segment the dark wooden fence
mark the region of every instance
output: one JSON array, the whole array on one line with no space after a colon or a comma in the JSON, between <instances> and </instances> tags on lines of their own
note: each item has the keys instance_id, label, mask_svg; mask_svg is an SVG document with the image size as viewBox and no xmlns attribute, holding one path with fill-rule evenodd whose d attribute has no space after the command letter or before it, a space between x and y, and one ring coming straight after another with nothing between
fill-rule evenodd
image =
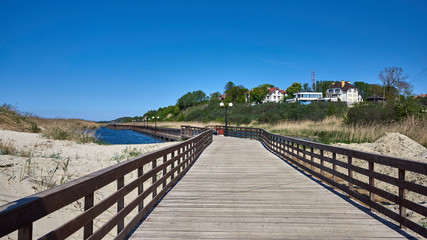
<instances>
[{"instance_id":1,"label":"dark wooden fence","mask_svg":"<svg viewBox=\"0 0 427 240\"><path fill-rule=\"evenodd\" d=\"M398 223L402 227L406 227L427 238L427 231L426 227L407 219L407 209L427 218L427 208L416 202L407 199L406 194L409 190L413 194L418 194L419 198L427 201L427 163L354 150L322 144L274 134L263 129L240 127L229 127L223 132L228 132L229 136L259 140L270 150L299 168L317 178L364 204L372 210L380 212ZM420 184L408 181L404 178L408 173L419 174L422 179ZM394 177L377 170L381 165L386 166L396 173ZM396 189L395 193L386 189L381 188L374 183L377 181L381 181ZM398 212L393 211L385 206L393 203L398 205ZM354 165L354 161L360 161L364 167Z\"/></svg>"},{"instance_id":2,"label":"dark wooden fence","mask_svg":"<svg viewBox=\"0 0 427 240\"><path fill-rule=\"evenodd\" d=\"M162 127L148 126L135 125L115 124L109 124L111 125L107 125L107 128L119 130L132 130L138 132L144 133L144 134L152 136L156 138L162 139L166 141L173 141L180 140L181 138L181 133L180 129L166 128Z\"/></svg>"},{"instance_id":3,"label":"dark wooden fence","mask_svg":"<svg viewBox=\"0 0 427 240\"><path fill-rule=\"evenodd\" d=\"M195 127L187 125L182 125L180 130L182 138L189 138L193 136L197 135L209 129L210 128L203 127L205 128L199 127Z\"/></svg>"},{"instance_id":4,"label":"dark wooden fence","mask_svg":"<svg viewBox=\"0 0 427 240\"><path fill-rule=\"evenodd\" d=\"M202 152L212 141L212 130L207 130L192 138L171 147L164 148L154 152L130 159L59 186L10 203L0 207L0 237L18 230L18 239L32 239L33 222L81 199L84 201L84 212L73 219L43 236L42 239L64 239L83 228L84 239L101 239L116 226L117 230L116 239L124 239L131 231L147 214L192 165ZM94 204L94 192L115 181L117 185L117 191L101 201ZM94 232L94 219L114 205L117 205L117 213ZM137 191L137 196L125 205L124 197L133 191ZM137 178L125 184L125 176L133 171L137 173ZM125 225L124 220L127 215L138 207L138 213Z\"/></svg>"}]
</instances>

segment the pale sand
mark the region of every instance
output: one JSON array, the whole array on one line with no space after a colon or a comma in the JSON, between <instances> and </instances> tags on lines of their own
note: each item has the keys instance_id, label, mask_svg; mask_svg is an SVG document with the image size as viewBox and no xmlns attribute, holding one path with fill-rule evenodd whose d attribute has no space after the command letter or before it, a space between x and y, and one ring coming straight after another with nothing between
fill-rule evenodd
<instances>
[{"instance_id":1,"label":"pale sand","mask_svg":"<svg viewBox=\"0 0 427 240\"><path fill-rule=\"evenodd\" d=\"M427 162L427 149L418 143L404 135L399 133L387 133L384 136L372 143L348 144L339 143L335 145L356 150L375 153L383 155L392 156L412 160L423 162ZM405 180L411 182L421 185L427 186L427 179L426 175L406 171ZM421 194L409 191L406 191L406 198L419 204L427 207L427 197ZM382 173L382 174L398 178L398 173L397 169L383 165L375 164L375 171ZM411 220L422 225L427 225L427 218L410 210L407 210L407 217ZM398 189L396 186L377 180L375 182L375 186L388 192L398 195ZM363 168L368 169L368 163L365 161L353 159L353 164ZM368 183L369 179L367 176L355 173L354 174L355 178L363 182ZM398 211L398 204L384 205L397 213ZM346 158L338 155L336 159L346 162ZM343 168L338 168L342 173L347 174L347 170Z\"/></svg>"},{"instance_id":2,"label":"pale sand","mask_svg":"<svg viewBox=\"0 0 427 240\"><path fill-rule=\"evenodd\" d=\"M0 140L3 145L10 145L14 147L17 153L13 155L0 155L0 205L25 197L44 190L55 184L55 185L75 179L104 168L115 164L129 157L129 152L147 153L157 149L177 144L173 142L153 144L116 145L80 144L70 141L49 140L36 133L26 133L4 130L0 130ZM81 212L83 207L83 201L79 200L73 204L64 208L53 214L36 222L34 228L34 233L35 237L39 237ZM114 192L116 188L115 183L113 183L95 193L95 202L97 202ZM110 211L103 215L95 222L95 226L99 226L115 212L115 206L113 206ZM125 183L135 178L136 174L132 172L125 179ZM81 238L81 231L72 238ZM16 234L11 234L9 238L16 239ZM68 161L68 169L66 166ZM9 239L5 237L3 239Z\"/></svg>"},{"instance_id":3,"label":"pale sand","mask_svg":"<svg viewBox=\"0 0 427 240\"><path fill-rule=\"evenodd\" d=\"M44 139L40 134L27 133L0 130L0 139L3 144L11 143L24 157L5 155L0 155L0 165L14 164L13 166L0 168L0 205L35 193L46 189L46 182L59 184L63 178L68 181L88 174L95 171L117 163L120 157L125 155L126 150L137 150L143 152L148 152L162 147L169 146L176 143L149 144L139 145L113 145L79 144L69 141L60 141ZM427 149L406 137L397 133L388 134L374 143L352 144L336 144L340 146L365 151L372 152L420 161L427 161ZM62 209L51 215L36 222L34 228L34 236L38 237L44 234L82 212L84 202L80 200L75 203ZM116 187L114 183L95 193L95 203L114 192ZM115 212L115 205L111 209L95 220L95 230L111 217ZM427 179L419 174L407 173L407 180L423 185L427 185ZM425 196L408 192L407 198L422 205L426 204ZM426 218L408 211L408 217L418 223L426 223ZM397 188L391 186L377 180L376 185L381 188L397 194ZM386 167L377 165L376 169L385 174L393 176L398 174ZM355 159L354 164L366 168L366 162ZM355 174L356 178L367 183L367 178L359 174ZM132 173L125 179L126 183L135 178L136 173ZM69 169L64 173L63 166L69 158ZM71 238L81 238L83 232L80 231ZM58 164L59 166L52 179L50 177ZM397 205L386 206L397 211ZM11 239L16 239L16 234L10 234ZM345 161L345 159L337 155L337 159ZM128 199L136 196L134 192ZM40 184L43 179L44 185ZM111 238L112 234L106 237Z\"/></svg>"}]
</instances>

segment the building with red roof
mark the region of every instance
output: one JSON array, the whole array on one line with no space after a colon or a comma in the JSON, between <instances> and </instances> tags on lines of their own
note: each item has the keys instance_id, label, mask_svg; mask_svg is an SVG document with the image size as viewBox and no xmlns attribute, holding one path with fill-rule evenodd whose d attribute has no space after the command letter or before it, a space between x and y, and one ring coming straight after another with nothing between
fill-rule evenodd
<instances>
[{"instance_id":1,"label":"building with red roof","mask_svg":"<svg viewBox=\"0 0 427 240\"><path fill-rule=\"evenodd\" d=\"M268 89L269 91L262 103L271 102L282 102L285 96L287 96L287 95L286 91L277 87L273 87ZM250 96L250 92L252 91L249 91L246 95L246 102L249 102Z\"/></svg>"}]
</instances>

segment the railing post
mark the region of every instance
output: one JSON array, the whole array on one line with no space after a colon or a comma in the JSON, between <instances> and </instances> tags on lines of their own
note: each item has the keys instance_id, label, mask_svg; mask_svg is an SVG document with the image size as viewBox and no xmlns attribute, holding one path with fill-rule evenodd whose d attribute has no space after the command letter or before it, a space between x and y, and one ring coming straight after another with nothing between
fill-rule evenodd
<instances>
[{"instance_id":1,"label":"railing post","mask_svg":"<svg viewBox=\"0 0 427 240\"><path fill-rule=\"evenodd\" d=\"M350 179L351 181L353 178L353 172L351 168L352 168L352 158L351 156L347 156L348 168L348 176ZM348 188L349 186L350 191L353 191L353 183L349 181L348 184ZM351 194L349 192L349 198L351 198Z\"/></svg>"},{"instance_id":2,"label":"railing post","mask_svg":"<svg viewBox=\"0 0 427 240\"><path fill-rule=\"evenodd\" d=\"M405 177L405 170L403 169L398 169L398 176L400 181L399 186L399 199L400 197L399 206L399 215L406 219L406 208L402 206L402 200L406 199L406 191L404 187ZM400 221L400 228L404 228L404 227Z\"/></svg>"},{"instance_id":3,"label":"railing post","mask_svg":"<svg viewBox=\"0 0 427 240\"><path fill-rule=\"evenodd\" d=\"M333 180L335 184L336 182L336 174L335 176L336 168L336 153L334 152L332 153L333 169ZM333 185L333 189L335 189L335 185Z\"/></svg>"},{"instance_id":4,"label":"railing post","mask_svg":"<svg viewBox=\"0 0 427 240\"><path fill-rule=\"evenodd\" d=\"M187 150L189 149L187 144L186 146L185 144L184 148L185 156L185 160L189 159L188 158L188 154ZM183 172L184 170L189 163L190 160L187 160L189 161L185 161L187 162L183 164L182 168Z\"/></svg>"},{"instance_id":5,"label":"railing post","mask_svg":"<svg viewBox=\"0 0 427 240\"><path fill-rule=\"evenodd\" d=\"M123 197L119 199L117 203L117 213L124 208L124 197ZM117 234L118 234L123 230L124 226L124 219L120 219L117 225ZM119 190L124 187L124 176L123 176L118 179L117 180L117 190Z\"/></svg>"},{"instance_id":6,"label":"railing post","mask_svg":"<svg viewBox=\"0 0 427 240\"><path fill-rule=\"evenodd\" d=\"M86 211L94 205L94 193L88 194L90 195L85 196L84 203L84 211ZM90 237L93 233L93 221L92 219L89 223L84 226L84 239L86 239Z\"/></svg>"},{"instance_id":7,"label":"railing post","mask_svg":"<svg viewBox=\"0 0 427 240\"><path fill-rule=\"evenodd\" d=\"M372 189L375 186L374 177L373 179L374 166L374 162L369 161L369 184ZM369 195L370 201L375 202L375 195L372 191L372 190L369 193ZM370 205L370 209L372 212L372 208Z\"/></svg>"},{"instance_id":8,"label":"railing post","mask_svg":"<svg viewBox=\"0 0 427 240\"><path fill-rule=\"evenodd\" d=\"M174 178L175 173L173 169L174 169L175 165L175 160L173 160L171 164L171 172L172 170L171 178L171 182ZM175 152L174 150L171 154L171 159L173 159L175 155L174 156ZM179 147L177 154L178 157L180 154L180 149ZM179 159L181 158L178 158L178 166L180 161ZM179 173L179 167L178 169L178 175Z\"/></svg>"},{"instance_id":9,"label":"railing post","mask_svg":"<svg viewBox=\"0 0 427 240\"><path fill-rule=\"evenodd\" d=\"M33 227L33 223L29 223L29 224L19 229L18 230L18 240L31 240L32 238Z\"/></svg>"},{"instance_id":10,"label":"railing post","mask_svg":"<svg viewBox=\"0 0 427 240\"><path fill-rule=\"evenodd\" d=\"M311 148L311 154L310 158L311 164L311 169L313 172L314 168L313 164L314 160L314 156L313 158L314 151L314 149L312 146Z\"/></svg>"},{"instance_id":11,"label":"railing post","mask_svg":"<svg viewBox=\"0 0 427 240\"><path fill-rule=\"evenodd\" d=\"M305 162L306 158L306 147L307 146L303 145L303 152L304 150L303 155L303 166L306 167L306 160Z\"/></svg>"},{"instance_id":12,"label":"railing post","mask_svg":"<svg viewBox=\"0 0 427 240\"><path fill-rule=\"evenodd\" d=\"M321 155L320 159L321 165L321 175L324 176L324 150L320 150L320 155Z\"/></svg>"},{"instance_id":13,"label":"railing post","mask_svg":"<svg viewBox=\"0 0 427 240\"><path fill-rule=\"evenodd\" d=\"M154 159L152 162L152 170L154 170L157 166L157 159ZM152 184L154 184L157 180L157 173L154 173L152 177ZM154 188L152 194L152 198L154 198L157 194L157 188L158 187Z\"/></svg>"},{"instance_id":14,"label":"railing post","mask_svg":"<svg viewBox=\"0 0 427 240\"><path fill-rule=\"evenodd\" d=\"M138 185L138 195L141 195L143 193L144 189L144 182L142 182L142 183ZM141 203L139 203L138 211L141 212L143 210L144 206L144 201L142 198ZM138 171L138 177L141 177L143 174L143 166L139 167L137 171Z\"/></svg>"},{"instance_id":15,"label":"railing post","mask_svg":"<svg viewBox=\"0 0 427 240\"><path fill-rule=\"evenodd\" d=\"M167 153L163 158L163 163L167 162ZM164 168L163 171L163 175L164 177L167 173L167 168ZM166 186L166 180L167 182L166 178L165 181L163 183L163 188L167 187Z\"/></svg>"}]
</instances>

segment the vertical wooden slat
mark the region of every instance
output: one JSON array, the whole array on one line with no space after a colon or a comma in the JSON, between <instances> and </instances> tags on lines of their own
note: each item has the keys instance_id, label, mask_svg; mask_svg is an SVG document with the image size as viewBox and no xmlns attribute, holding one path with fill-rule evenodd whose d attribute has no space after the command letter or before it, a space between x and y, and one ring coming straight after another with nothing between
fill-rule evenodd
<instances>
[{"instance_id":1,"label":"vertical wooden slat","mask_svg":"<svg viewBox=\"0 0 427 240\"><path fill-rule=\"evenodd\" d=\"M86 211L94 205L94 193L88 194L90 195L85 196L84 203L84 211ZM93 221L92 219L89 223L84 226L84 239L86 239L92 235L93 233Z\"/></svg>"},{"instance_id":2,"label":"vertical wooden slat","mask_svg":"<svg viewBox=\"0 0 427 240\"><path fill-rule=\"evenodd\" d=\"M188 151L188 145L185 145L184 148L185 155L184 153L185 157L184 160L187 160L188 158L188 154L187 149ZM189 163L188 161L182 166L182 170L184 170Z\"/></svg>"},{"instance_id":3,"label":"vertical wooden slat","mask_svg":"<svg viewBox=\"0 0 427 240\"><path fill-rule=\"evenodd\" d=\"M336 174L335 176L336 168L336 153L334 152L332 153L333 169L333 181L336 182ZM335 189L335 185L333 185L334 190Z\"/></svg>"},{"instance_id":4,"label":"vertical wooden slat","mask_svg":"<svg viewBox=\"0 0 427 240\"><path fill-rule=\"evenodd\" d=\"M167 173L167 168L164 168L163 171L163 175L164 177ZM163 162L164 164L167 160L167 155L163 156ZM164 179L166 180L163 182L163 188L165 188L167 183L165 182L168 180Z\"/></svg>"},{"instance_id":5,"label":"vertical wooden slat","mask_svg":"<svg viewBox=\"0 0 427 240\"><path fill-rule=\"evenodd\" d=\"M351 179L353 179L353 171L351 170L352 164L352 158L351 156L347 156L347 161L349 166L347 167L349 167L348 170L348 177ZM353 191L353 183L349 182L348 181L348 186L351 191ZM349 197L351 198L351 196L349 193Z\"/></svg>"},{"instance_id":6,"label":"vertical wooden slat","mask_svg":"<svg viewBox=\"0 0 427 240\"><path fill-rule=\"evenodd\" d=\"M31 223L19 229L18 230L18 240L30 240L32 239L33 223Z\"/></svg>"},{"instance_id":7,"label":"vertical wooden slat","mask_svg":"<svg viewBox=\"0 0 427 240\"><path fill-rule=\"evenodd\" d=\"M303 149L304 153L303 151L303 157L304 161L303 162L303 166L306 167L306 160L305 162L306 158L306 147L307 146L303 145Z\"/></svg>"},{"instance_id":8,"label":"vertical wooden slat","mask_svg":"<svg viewBox=\"0 0 427 240\"><path fill-rule=\"evenodd\" d=\"M173 170L175 166L175 161L172 161L171 168L172 173L171 176L171 182L174 179L175 173ZM175 155L175 151L174 150L171 154L171 159L173 159ZM177 155L181 154L180 153L180 149L179 147ZM179 158L178 157L178 166L180 162ZM178 175L179 173L179 168L178 170Z\"/></svg>"},{"instance_id":9,"label":"vertical wooden slat","mask_svg":"<svg viewBox=\"0 0 427 240\"><path fill-rule=\"evenodd\" d=\"M324 176L324 157L323 159L324 155L324 150L320 150L320 158L321 170L320 168L321 172L320 170L322 176Z\"/></svg>"},{"instance_id":10,"label":"vertical wooden slat","mask_svg":"<svg viewBox=\"0 0 427 240\"><path fill-rule=\"evenodd\" d=\"M143 187L144 182L143 182L138 185L138 195L142 194L144 190L144 185ZM138 177L141 177L143 174L143 166L139 167L137 171L138 171ZM142 200L140 204L139 205L138 210L140 213L143 209L144 207L144 200Z\"/></svg>"},{"instance_id":11,"label":"vertical wooden slat","mask_svg":"<svg viewBox=\"0 0 427 240\"><path fill-rule=\"evenodd\" d=\"M157 173L153 173L152 180L152 184L154 184L157 180ZM157 159L154 159L152 162L152 169L156 168L157 166ZM154 198L157 194L157 188L154 188L153 190L152 197Z\"/></svg>"},{"instance_id":12,"label":"vertical wooden slat","mask_svg":"<svg viewBox=\"0 0 427 240\"><path fill-rule=\"evenodd\" d=\"M374 177L373 179L374 167L374 162L371 162L370 160L369 165L369 184L372 188L373 187L375 186ZM375 195L371 190L369 193L369 197L371 201L375 202ZM370 205L370 209L372 212L372 208Z\"/></svg>"},{"instance_id":13,"label":"vertical wooden slat","mask_svg":"<svg viewBox=\"0 0 427 240\"><path fill-rule=\"evenodd\" d=\"M398 176L400 181L399 192L399 196L401 200L400 202L399 200L399 214L404 218L406 218L406 208L402 206L402 200L405 199L406 199L406 191L404 187L401 185L404 185L405 179L405 170L403 169L398 169ZM400 228L404 228L404 227L401 222L400 224Z\"/></svg>"},{"instance_id":14,"label":"vertical wooden slat","mask_svg":"<svg viewBox=\"0 0 427 240\"><path fill-rule=\"evenodd\" d=\"M315 148L311 147L311 154L310 159L311 163L314 163L312 162L314 161L313 152L314 154L314 149ZM311 169L313 172L314 168L313 164L312 164L311 165Z\"/></svg>"},{"instance_id":15,"label":"vertical wooden slat","mask_svg":"<svg viewBox=\"0 0 427 240\"><path fill-rule=\"evenodd\" d=\"M117 234L118 234L123 230L124 226L124 219L120 219L117 225ZM119 199L117 203L117 212L124 208L124 197L123 197ZM117 180L117 190L121 189L124 185L124 176L123 176L118 179Z\"/></svg>"}]
</instances>

